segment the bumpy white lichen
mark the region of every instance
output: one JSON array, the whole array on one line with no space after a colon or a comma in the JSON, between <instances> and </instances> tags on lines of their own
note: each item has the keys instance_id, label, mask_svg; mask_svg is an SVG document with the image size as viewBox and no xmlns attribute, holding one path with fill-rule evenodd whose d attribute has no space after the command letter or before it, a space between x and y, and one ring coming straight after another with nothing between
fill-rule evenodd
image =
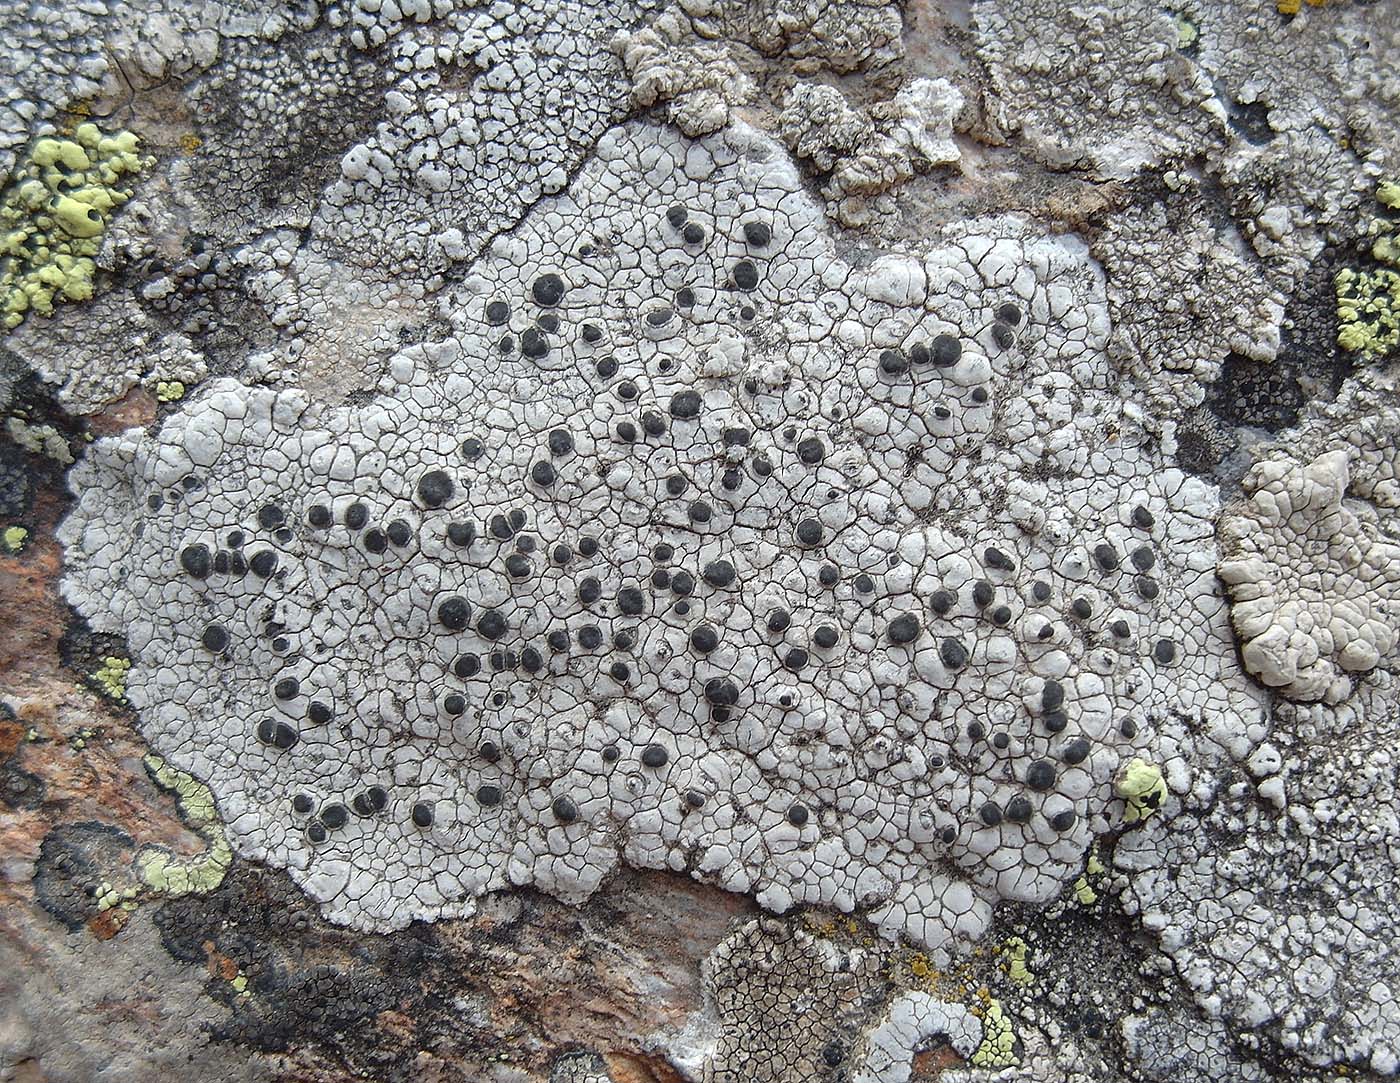
<instances>
[{"instance_id":1,"label":"bumpy white lichen","mask_svg":"<svg viewBox=\"0 0 1400 1083\"><path fill-rule=\"evenodd\" d=\"M980 0L971 6L978 54L987 66L994 94L993 115L1002 128L1015 128L1040 157L1055 165L1084 165L1106 177L1125 178L1172 155L1186 152L1225 127L1226 115L1206 75L1179 50L1180 35L1174 16L1161 6L1145 3L1080 3L1064 0L1004 3Z\"/></svg>"},{"instance_id":2,"label":"bumpy white lichen","mask_svg":"<svg viewBox=\"0 0 1400 1083\"><path fill-rule=\"evenodd\" d=\"M919 170L957 162L961 155L952 135L953 122L963 105L963 95L945 79L914 79L891 99L866 109L852 106L838 88L822 84L797 84L788 95L779 118L779 132L794 154L829 175L822 188L835 218L850 226L868 222L879 210L871 201L914 176Z\"/></svg>"},{"instance_id":3,"label":"bumpy white lichen","mask_svg":"<svg viewBox=\"0 0 1400 1083\"><path fill-rule=\"evenodd\" d=\"M1180 814L1169 821L1155 818L1117 842L1114 863L1128 875L1124 904L1154 933L1203 1008L1234 1032L1276 1033L1283 1046L1316 1065L1343 1061L1389 1075L1400 1071L1400 982L1393 961L1399 931L1393 899L1396 848L1400 845L1400 792L1396 788L1398 683L1391 672L1378 669L1341 706L1282 704L1248 742L1229 748L1182 733L1178 744L1197 781ZM1188 1042L1174 1026L1183 1072L1196 1064L1225 1061L1222 1038L1204 1034ZM1157 1046L1168 1039L1136 1023L1129 1039ZM1159 1051L1148 1062L1173 1063Z\"/></svg>"},{"instance_id":4,"label":"bumpy white lichen","mask_svg":"<svg viewBox=\"0 0 1400 1083\"><path fill-rule=\"evenodd\" d=\"M982 1041L983 1026L966 1006L942 1001L925 992L914 990L902 994L891 1001L884 1017L865 1034L866 1049L852 1078L855 1083L904 1083L911 1078L913 1055L931 1040L941 1036L965 1059L971 1059Z\"/></svg>"},{"instance_id":5,"label":"bumpy white lichen","mask_svg":"<svg viewBox=\"0 0 1400 1083\"><path fill-rule=\"evenodd\" d=\"M1266 685L1296 700L1338 702L1351 693L1354 675L1367 673L1393 654L1400 620L1400 547L1384 540L1344 502L1349 478L1347 451L1336 449L1302 465L1283 455L1257 464L1245 482L1250 499L1223 515L1220 528L1224 555L1218 572L1232 593L1231 617L1242 642L1242 655L1246 668Z\"/></svg>"},{"instance_id":6,"label":"bumpy white lichen","mask_svg":"<svg viewBox=\"0 0 1400 1083\"><path fill-rule=\"evenodd\" d=\"M1198 404L1230 352L1261 361L1272 361L1279 351L1285 295L1233 226L1212 222L1196 184L1181 179L1182 191L1129 207L1109 217L1107 228L1094 240L1093 253L1104 265L1113 324L1110 353L1128 373L1153 389L1153 402L1166 407L1164 413ZM1157 254L1148 262L1140 257L1149 249Z\"/></svg>"},{"instance_id":7,"label":"bumpy white lichen","mask_svg":"<svg viewBox=\"0 0 1400 1083\"><path fill-rule=\"evenodd\" d=\"M1218 1021L1209 1019L1183 1027L1180 1021L1162 1009L1153 1009L1142 1014L1127 1017L1122 1024L1124 1042L1145 1078L1156 1083L1216 1083L1224 1078L1244 1083L1258 1083L1267 1078L1257 1064L1241 1061L1232 1049L1228 1033Z\"/></svg>"},{"instance_id":8,"label":"bumpy white lichen","mask_svg":"<svg viewBox=\"0 0 1400 1083\"><path fill-rule=\"evenodd\" d=\"M1102 280L1080 245L1002 218L953 227L923 255L884 255L860 270L842 261L782 149L742 127L697 143L645 126L611 134L565 196L546 202L474 267L445 310L453 335L400 353L378 399L359 408L319 408L303 394L213 383L156 431L102 441L72 477L80 503L62 529L70 567L64 590L99 630L125 632L135 660L127 691L156 750L210 784L239 851L286 867L335 919L374 929L472 909L474 897L514 882L582 900L619 864L687 871L781 911L798 902L868 909L877 924L942 952L984 931L997 899L1046 900L1077 872L1089 841L1123 813L1112 782L1122 758L1149 743L1160 711L1234 710L1217 683L1228 630L1213 583L1212 490L1158 464L1111 384ZM1099 448L1115 440L1112 471Z\"/></svg>"},{"instance_id":9,"label":"bumpy white lichen","mask_svg":"<svg viewBox=\"0 0 1400 1083\"><path fill-rule=\"evenodd\" d=\"M802 76L825 70L843 73L888 63L902 55L901 20L897 6L884 0L824 0L796 5L775 0L690 0L665 9L643 29L618 33L612 44L632 83L631 102L645 108L664 103L668 120L693 137L718 131L729 121L731 108L751 104L759 94L761 74L767 62L775 62Z\"/></svg>"},{"instance_id":10,"label":"bumpy white lichen","mask_svg":"<svg viewBox=\"0 0 1400 1083\"><path fill-rule=\"evenodd\" d=\"M692 39L689 21L677 11L667 11L642 31L619 34L611 44L632 80L631 101L643 108L666 102L667 118L687 135L698 136L718 131L728 123L730 107L750 103L758 90L756 80L739 65L733 43Z\"/></svg>"}]
</instances>

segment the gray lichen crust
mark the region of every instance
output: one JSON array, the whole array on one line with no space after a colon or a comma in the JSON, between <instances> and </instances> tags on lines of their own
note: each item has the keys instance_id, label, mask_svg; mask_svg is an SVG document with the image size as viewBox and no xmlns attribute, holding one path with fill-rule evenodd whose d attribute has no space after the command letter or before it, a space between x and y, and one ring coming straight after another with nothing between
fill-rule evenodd
<instances>
[{"instance_id":1,"label":"gray lichen crust","mask_svg":"<svg viewBox=\"0 0 1400 1083\"><path fill-rule=\"evenodd\" d=\"M207 788L224 831L221 901L190 893L167 918L240 1027L275 999L269 959L322 956L272 926L227 920L245 903L298 912L323 942L390 957L487 942L510 923L606 924L617 895L637 891L645 925L685 924L672 970L689 976L631 1023L611 1004L577 1034L537 1040L526 1003L436 976L415 999L359 997L380 1038L430 999L468 1047L492 1027L529 1056L484 1067L402 1059L403 1072L580 1083L655 1076L633 1052L710 1083L974 1080L1005 1069L1028 1083L1335 1081L1400 1073L1397 743L1400 729L1400 452L1394 214L1400 200L1400 25L1394 0L970 0L966 5L860 0L114 0L65 6L40 0L0 10L0 140L10 329L0 350L4 583L39 582L59 515L69 643L106 642L95 675L170 774ZM56 912L53 857L91 793L29 773L48 734L4 700L0 796L34 838L37 920ZM66 872L65 889L115 937L140 891ZM635 941L588 935L578 961L606 942L634 999L657 987ZM552 939L502 939L470 981L512 955L536 971ZM88 977L62 999L25 995L21 1015L55 1031ZM82 921L61 918L70 970L97 956ZM81 160L104 139L133 157L121 171ZM441 1031L414 1022L392 1048L426 1052ZM86 729L57 755L81 768ZM1 1038L0 1077L25 1046ZM288 1018L342 1021L316 1004Z\"/></svg>"},{"instance_id":2,"label":"gray lichen crust","mask_svg":"<svg viewBox=\"0 0 1400 1083\"><path fill-rule=\"evenodd\" d=\"M867 909L882 928L943 951L984 931L997 899L1048 900L1078 871L1088 843L1123 811L1113 781L1125 760L1151 753L1154 718L1165 711L1237 710L1220 668L1229 627L1212 581L1214 492L1155 461L1110 381L1103 281L1080 245L1003 218L955 226L922 255L883 255L861 270L844 263L782 149L743 127L694 143L654 126L630 126L608 136L565 196L543 203L477 264L447 306L453 337L401 352L379 398L360 408L319 409L302 394L217 383L155 430L102 441L71 477L79 505L64 526L68 596L98 629L125 632L134 658L127 691L155 748L211 785L241 852L288 868L333 918L373 929L469 910L476 895L514 883L581 900L618 864L684 870L782 911L796 903ZM1115 441L1114 470L1099 463L1104 440Z\"/></svg>"},{"instance_id":3,"label":"gray lichen crust","mask_svg":"<svg viewBox=\"0 0 1400 1083\"><path fill-rule=\"evenodd\" d=\"M1283 1046L1317 1065L1350 1062L1390 1075L1400 1070L1395 1050L1400 1049L1400 984L1393 961L1400 925L1392 900L1395 847L1400 843L1400 794L1396 788L1397 684L1393 674L1381 670L1361 684L1351 700L1340 706L1284 704L1271 721L1271 735L1233 765L1206 741L1182 741L1199 783L1183 814L1169 822L1157 821L1119 841L1114 860L1130 874L1124 902L1156 934L1201 1005L1236 1032L1278 1028Z\"/></svg>"},{"instance_id":4,"label":"gray lichen crust","mask_svg":"<svg viewBox=\"0 0 1400 1083\"><path fill-rule=\"evenodd\" d=\"M1297 700L1339 702L1351 694L1354 678L1393 656L1400 619L1400 546L1383 540L1343 502L1349 482L1348 452L1336 449L1303 466L1284 459L1268 459L1256 465L1246 482L1251 497L1237 512L1221 518L1221 532L1225 553L1218 572L1233 593L1232 620L1241 640L1245 667L1265 684Z\"/></svg>"}]
</instances>

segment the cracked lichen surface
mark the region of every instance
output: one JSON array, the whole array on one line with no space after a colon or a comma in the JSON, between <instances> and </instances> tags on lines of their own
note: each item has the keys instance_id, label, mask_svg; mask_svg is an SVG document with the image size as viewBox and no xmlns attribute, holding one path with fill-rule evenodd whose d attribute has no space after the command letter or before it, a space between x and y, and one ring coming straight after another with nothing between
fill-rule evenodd
<instances>
[{"instance_id":1,"label":"cracked lichen surface","mask_svg":"<svg viewBox=\"0 0 1400 1083\"><path fill-rule=\"evenodd\" d=\"M1327 3L779 0L343 0L35 3L0 11L3 300L0 584L15 594L0 644L0 831L7 848L0 974L36 975L0 1028L0 1067L77 1080L234 1058L224 1078L495 1079L534 1083L976 1080L1332 1083L1399 1072L1394 755L1400 552L1400 412L1395 406L1400 21L1390 0ZM157 1051L135 1021L202 982ZM615 919L631 905L643 934L630 940Z\"/></svg>"},{"instance_id":2,"label":"cracked lichen surface","mask_svg":"<svg viewBox=\"0 0 1400 1083\"><path fill-rule=\"evenodd\" d=\"M212 786L241 852L288 868L334 918L372 929L470 910L483 892L529 882L568 900L585 899L618 864L687 871L781 912L798 902L861 910L940 954L982 934L996 900L1047 901L1076 873L1087 844L1124 815L1112 785L1120 760L1151 744L1155 711L1253 711L1249 689L1218 680L1225 611L1212 579L1211 492L1157 463L1108 384L1102 281L1080 245L1004 218L965 223L920 254L886 254L862 270L844 264L779 148L743 127L696 143L638 125L611 135L576 182L473 268L452 303L453 337L401 352L378 400L359 409L321 410L303 394L214 385L156 430L100 442L72 478L80 503L60 533L68 546L67 594L100 631L123 631L134 655L126 691L157 751ZM1094 450L1108 427L1116 433L1116 475L1094 471Z\"/></svg>"}]
</instances>

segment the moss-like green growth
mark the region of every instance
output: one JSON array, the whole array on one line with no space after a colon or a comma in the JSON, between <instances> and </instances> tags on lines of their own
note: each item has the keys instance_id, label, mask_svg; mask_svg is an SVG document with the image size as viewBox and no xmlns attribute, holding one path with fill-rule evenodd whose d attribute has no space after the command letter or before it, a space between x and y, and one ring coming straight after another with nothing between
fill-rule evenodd
<instances>
[{"instance_id":1,"label":"moss-like green growth","mask_svg":"<svg viewBox=\"0 0 1400 1083\"><path fill-rule=\"evenodd\" d=\"M11 525L0 532L0 546L8 555L16 556L22 553L28 542L29 532L27 528L17 525Z\"/></svg>"},{"instance_id":2,"label":"moss-like green growth","mask_svg":"<svg viewBox=\"0 0 1400 1083\"><path fill-rule=\"evenodd\" d=\"M1167 786L1160 767L1136 757L1121 768L1115 783L1115 791L1127 804L1125 823L1132 824L1144 820L1160 808L1167 795Z\"/></svg>"},{"instance_id":3,"label":"moss-like green growth","mask_svg":"<svg viewBox=\"0 0 1400 1083\"><path fill-rule=\"evenodd\" d=\"M117 656L105 656L100 667L93 674L93 679L104 693L114 700L124 700L126 692L126 680L132 664L130 660Z\"/></svg>"},{"instance_id":4,"label":"moss-like green growth","mask_svg":"<svg viewBox=\"0 0 1400 1083\"><path fill-rule=\"evenodd\" d=\"M1017 1066L1019 1062L1016 1037L1011 1021L996 998L991 998L982 1013L983 1035L982 1041L971 1057L971 1065L983 1069L1003 1069Z\"/></svg>"},{"instance_id":5,"label":"moss-like green growth","mask_svg":"<svg viewBox=\"0 0 1400 1083\"><path fill-rule=\"evenodd\" d=\"M144 763L157 784L174 794L183 819L209 845L205 853L190 859L180 859L159 845L146 847L137 855L136 864L141 881L153 892L168 897L207 893L218 887L232 864L232 851L218 816L211 790L191 776L171 766L160 757L153 754L145 758Z\"/></svg>"},{"instance_id":6,"label":"moss-like green growth","mask_svg":"<svg viewBox=\"0 0 1400 1083\"><path fill-rule=\"evenodd\" d=\"M176 380L158 381L155 387L155 396L160 403L168 403L177 401L184 397L187 391L186 385L182 381Z\"/></svg>"},{"instance_id":7,"label":"moss-like green growth","mask_svg":"<svg viewBox=\"0 0 1400 1083\"><path fill-rule=\"evenodd\" d=\"M1338 343L1343 349L1361 354L1365 360L1371 361L1390 353L1400 347L1400 243L1397 239L1397 223L1391 218L1377 216L1370 222L1371 254L1383 266L1374 270L1342 269L1335 278L1339 324ZM1377 187L1376 198L1381 205L1392 210L1400 209L1400 183L1386 180Z\"/></svg>"},{"instance_id":8,"label":"moss-like green growth","mask_svg":"<svg viewBox=\"0 0 1400 1083\"><path fill-rule=\"evenodd\" d=\"M84 300L92 296L95 259L111 216L133 193L118 183L154 162L137 154L139 139L128 131L106 136L94 123L82 123L68 138L41 138L31 147L28 158L18 164L0 198L0 296L6 329L17 327L31 312L49 316L59 300Z\"/></svg>"}]
</instances>

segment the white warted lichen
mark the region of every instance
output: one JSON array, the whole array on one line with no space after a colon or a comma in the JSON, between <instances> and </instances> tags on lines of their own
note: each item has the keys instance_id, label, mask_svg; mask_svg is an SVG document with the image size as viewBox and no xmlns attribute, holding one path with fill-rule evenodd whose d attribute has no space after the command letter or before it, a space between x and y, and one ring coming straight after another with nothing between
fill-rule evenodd
<instances>
[{"instance_id":1,"label":"white warted lichen","mask_svg":"<svg viewBox=\"0 0 1400 1083\"><path fill-rule=\"evenodd\" d=\"M478 263L454 297L451 337L402 351L373 404L319 409L303 395L213 382L156 430L102 441L72 476L79 506L63 527L70 567L64 590L98 629L125 632L134 658L127 691L156 750L214 790L241 852L285 866L334 918L372 929L471 910L482 892L528 882L568 900L585 899L618 864L685 870L781 911L799 902L867 910L881 927L943 952L984 932L997 899L1048 900L1078 872L1086 846L1113 823L1117 766L1150 742L1155 711L1235 707L1214 679L1229 628L1212 582L1211 491L1154 460L1110 386L1102 280L1079 244L1003 217L951 228L924 253L883 255L861 271L844 263L782 149L741 126L698 143L639 125L610 135L566 195L544 203ZM1095 449L1107 424L1119 433L1115 472L1098 469Z\"/></svg>"}]
</instances>

